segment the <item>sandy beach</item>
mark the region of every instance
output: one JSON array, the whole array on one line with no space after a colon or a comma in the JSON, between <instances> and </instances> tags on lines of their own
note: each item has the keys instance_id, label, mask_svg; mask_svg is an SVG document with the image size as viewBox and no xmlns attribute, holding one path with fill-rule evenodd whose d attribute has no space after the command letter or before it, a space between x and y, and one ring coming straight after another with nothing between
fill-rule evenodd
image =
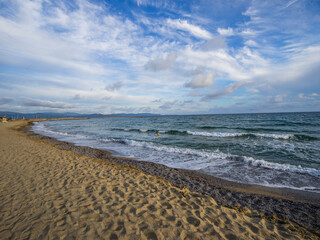
<instances>
[{"instance_id":1,"label":"sandy beach","mask_svg":"<svg viewBox=\"0 0 320 240\"><path fill-rule=\"evenodd\" d=\"M45 137L29 136L16 130L22 125L27 125L26 121L15 121L0 125L0 239L319 239L319 205L317 205L318 195L299 194L295 192L263 189L256 190L254 186L245 189L240 185L219 181L212 184L204 176L168 168L127 159L112 157L110 153L83 147L76 147L71 144L62 143ZM205 182L202 187L201 182Z\"/></svg>"}]
</instances>

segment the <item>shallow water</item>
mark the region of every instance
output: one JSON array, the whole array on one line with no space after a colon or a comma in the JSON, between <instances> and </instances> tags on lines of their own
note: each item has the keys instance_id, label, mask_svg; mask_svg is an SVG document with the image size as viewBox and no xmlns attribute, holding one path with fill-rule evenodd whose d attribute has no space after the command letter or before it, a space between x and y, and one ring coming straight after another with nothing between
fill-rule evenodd
<instances>
[{"instance_id":1,"label":"shallow water","mask_svg":"<svg viewBox=\"0 0 320 240\"><path fill-rule=\"evenodd\" d=\"M110 150L116 155L130 157L140 160L160 163L170 167L197 170L219 177L237 182L248 183L277 187L285 187L320 192L320 113L279 113L275 114L240 114L185 116L169 116L134 118L115 118L39 122L34 125L34 131L41 134L54 137L60 140L72 142L78 145Z\"/></svg>"}]
</instances>

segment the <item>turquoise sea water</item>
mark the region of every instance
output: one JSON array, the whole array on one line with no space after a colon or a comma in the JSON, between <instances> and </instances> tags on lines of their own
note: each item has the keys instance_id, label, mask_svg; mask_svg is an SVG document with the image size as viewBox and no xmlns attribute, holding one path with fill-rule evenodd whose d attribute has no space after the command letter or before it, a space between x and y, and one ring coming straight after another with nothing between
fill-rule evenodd
<instances>
[{"instance_id":1,"label":"turquoise sea water","mask_svg":"<svg viewBox=\"0 0 320 240\"><path fill-rule=\"evenodd\" d=\"M169 116L134 118L114 118L56 121L40 122L35 124L33 128L35 132L80 145L109 150L118 156L125 156L145 161L150 161L163 164L170 167L197 170L219 177L237 182L248 183L277 187L286 187L304 190L320 192L320 113L276 113L272 114L240 114L185 116Z\"/></svg>"}]
</instances>

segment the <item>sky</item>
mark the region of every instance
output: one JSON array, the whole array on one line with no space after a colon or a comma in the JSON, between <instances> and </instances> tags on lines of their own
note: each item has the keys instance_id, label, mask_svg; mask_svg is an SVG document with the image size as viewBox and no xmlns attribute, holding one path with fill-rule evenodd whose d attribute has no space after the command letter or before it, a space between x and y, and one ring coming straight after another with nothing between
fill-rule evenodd
<instances>
[{"instance_id":1,"label":"sky","mask_svg":"<svg viewBox=\"0 0 320 240\"><path fill-rule=\"evenodd\" d=\"M274 112L320 111L320 0L314 0L187 0L168 1L132 0L116 1L97 0L0 0L0 110L29 113L36 112L57 112L100 113L105 114L122 113L196 114Z\"/></svg>"}]
</instances>

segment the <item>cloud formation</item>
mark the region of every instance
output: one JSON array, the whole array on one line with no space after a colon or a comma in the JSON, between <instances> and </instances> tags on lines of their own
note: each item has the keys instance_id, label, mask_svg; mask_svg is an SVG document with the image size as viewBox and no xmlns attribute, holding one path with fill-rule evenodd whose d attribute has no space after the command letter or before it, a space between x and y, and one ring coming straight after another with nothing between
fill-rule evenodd
<instances>
[{"instance_id":1,"label":"cloud formation","mask_svg":"<svg viewBox=\"0 0 320 240\"><path fill-rule=\"evenodd\" d=\"M174 19L176 20L171 19L167 19L167 25L173 28L189 32L191 34L195 37L204 39L208 39L212 38L212 35L207 31L196 25L191 24L186 20Z\"/></svg>"},{"instance_id":2,"label":"cloud formation","mask_svg":"<svg viewBox=\"0 0 320 240\"><path fill-rule=\"evenodd\" d=\"M0 105L3 105L14 101L14 99L9 97L2 97L4 98L0 98Z\"/></svg>"},{"instance_id":3,"label":"cloud formation","mask_svg":"<svg viewBox=\"0 0 320 240\"><path fill-rule=\"evenodd\" d=\"M149 61L145 66L145 68L146 70L155 71L155 72L165 70L170 68L175 61L177 57L176 53L174 52L170 52L167 56L166 58L159 58L152 60Z\"/></svg>"},{"instance_id":4,"label":"cloud formation","mask_svg":"<svg viewBox=\"0 0 320 240\"><path fill-rule=\"evenodd\" d=\"M201 47L202 50L207 51L215 50L219 49L223 49L227 47L227 45L224 38L220 36L217 36L207 41L206 44Z\"/></svg>"},{"instance_id":5,"label":"cloud formation","mask_svg":"<svg viewBox=\"0 0 320 240\"><path fill-rule=\"evenodd\" d=\"M220 35L226 36L230 36L234 35L233 29L229 27L226 29L222 28L218 28L217 31Z\"/></svg>"},{"instance_id":6,"label":"cloud formation","mask_svg":"<svg viewBox=\"0 0 320 240\"><path fill-rule=\"evenodd\" d=\"M195 88L199 88L208 87L212 85L213 85L214 81L214 76L215 78L216 74L215 72L210 72L206 74L199 74L194 77L193 78L191 81L186 83L185 85L186 87Z\"/></svg>"},{"instance_id":7,"label":"cloud formation","mask_svg":"<svg viewBox=\"0 0 320 240\"><path fill-rule=\"evenodd\" d=\"M175 100L171 101L167 101L160 106L158 107L163 110L167 110L173 108L178 102L178 100Z\"/></svg>"},{"instance_id":8,"label":"cloud formation","mask_svg":"<svg viewBox=\"0 0 320 240\"><path fill-rule=\"evenodd\" d=\"M43 111L56 107L62 111L66 107L68 111L85 112L89 111L107 113L112 111L149 109L157 113L211 113L213 101L220 110L233 111L258 110L249 104L253 101L258 105L269 99L265 108L271 111L283 110L285 106L291 111L302 109L319 110L318 97L314 89L320 89L320 35L318 30L320 5L316 0L312 2L279 0L276 5L274 1L232 1L227 3L223 0L198 2L194 1L160 1L139 0L136 4L128 1L122 4L112 1L73 0L69 1L37 0L13 0L1 2L0 17L0 102L2 109L10 110ZM81 100L81 105L74 104L74 100ZM180 103L189 102L185 107ZM21 101L13 100L22 97Z\"/></svg>"},{"instance_id":9,"label":"cloud formation","mask_svg":"<svg viewBox=\"0 0 320 240\"><path fill-rule=\"evenodd\" d=\"M80 94L78 94L74 95L75 96L71 99L74 100L80 100L81 98Z\"/></svg>"},{"instance_id":10,"label":"cloud formation","mask_svg":"<svg viewBox=\"0 0 320 240\"><path fill-rule=\"evenodd\" d=\"M298 96L299 99L309 100L313 100L317 97L320 95L316 93L308 94L310 95L306 95L303 93L299 93Z\"/></svg>"},{"instance_id":11,"label":"cloud formation","mask_svg":"<svg viewBox=\"0 0 320 240\"><path fill-rule=\"evenodd\" d=\"M62 109L66 109L74 107L74 105L62 102L56 102L45 100L33 99L25 97L21 97L20 100L21 100L23 105L26 106L37 107L54 108Z\"/></svg>"},{"instance_id":12,"label":"cloud formation","mask_svg":"<svg viewBox=\"0 0 320 240\"><path fill-rule=\"evenodd\" d=\"M227 86L221 90L214 90L206 95L201 99L205 101L216 99L218 99L222 97L233 93L239 89L245 86L248 83L242 82L238 82L240 83L232 83Z\"/></svg>"},{"instance_id":13,"label":"cloud formation","mask_svg":"<svg viewBox=\"0 0 320 240\"><path fill-rule=\"evenodd\" d=\"M118 82L111 84L107 86L106 87L105 89L109 91L115 91L120 89L123 85L122 81L118 81Z\"/></svg>"}]
</instances>

